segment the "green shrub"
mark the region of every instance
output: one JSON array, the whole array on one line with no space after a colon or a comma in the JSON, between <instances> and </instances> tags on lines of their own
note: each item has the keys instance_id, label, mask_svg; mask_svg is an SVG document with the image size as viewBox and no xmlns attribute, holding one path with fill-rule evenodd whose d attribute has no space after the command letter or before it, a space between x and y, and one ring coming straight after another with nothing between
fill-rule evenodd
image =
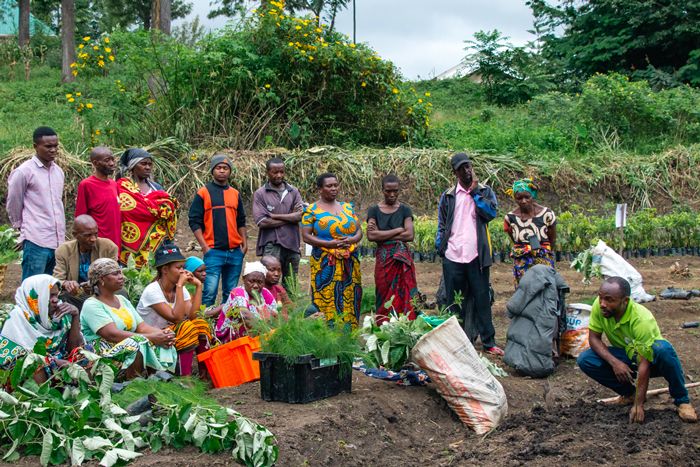
<instances>
[{"instance_id":1,"label":"green shrub","mask_svg":"<svg viewBox=\"0 0 700 467\"><path fill-rule=\"evenodd\" d=\"M377 145L415 143L424 140L430 123L430 107L427 97L403 84L394 65L382 59L366 45L350 43L346 37L310 19L286 16L271 4L244 21L236 28L228 27L190 47L156 35L127 33L114 35L125 73L132 77L126 87L154 96L155 102L146 115L147 128L152 139L171 135L192 143L215 142L249 149L267 143L289 146L301 146L315 144L364 144Z\"/></svg>"},{"instance_id":2,"label":"green shrub","mask_svg":"<svg viewBox=\"0 0 700 467\"><path fill-rule=\"evenodd\" d=\"M641 209L629 215L627 225L624 229L624 243L615 224L615 216L602 216L576 205L571 205L570 209L557 214L557 238L555 247L556 251L579 252L586 250L591 244L600 239L616 250L623 248L632 249L700 247L700 213L685 209L680 209L660 216L654 208ZM493 251L509 252L513 241L503 230L503 224L499 216L487 225ZM431 224L435 229L437 224L436 219L422 218L420 221L425 229Z\"/></svg>"},{"instance_id":3,"label":"green shrub","mask_svg":"<svg viewBox=\"0 0 700 467\"><path fill-rule=\"evenodd\" d=\"M658 105L654 93L645 81L630 82L628 77L615 73L606 75L598 74L593 76L584 85L576 109L589 127L600 134L614 134L623 140L641 138L646 139L653 135L661 135L669 131L672 121L671 116L664 111L663 107Z\"/></svg>"}]
</instances>

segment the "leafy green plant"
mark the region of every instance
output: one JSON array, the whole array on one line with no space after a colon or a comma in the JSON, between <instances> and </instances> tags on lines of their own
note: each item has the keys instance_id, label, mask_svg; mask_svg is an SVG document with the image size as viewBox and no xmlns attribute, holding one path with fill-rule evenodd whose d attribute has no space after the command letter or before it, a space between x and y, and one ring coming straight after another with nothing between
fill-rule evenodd
<instances>
[{"instance_id":1,"label":"leafy green plant","mask_svg":"<svg viewBox=\"0 0 700 467\"><path fill-rule=\"evenodd\" d=\"M0 265L8 264L19 259L20 255L19 251L17 250L19 235L19 233L11 227L3 224L0 228Z\"/></svg>"},{"instance_id":2,"label":"leafy green plant","mask_svg":"<svg viewBox=\"0 0 700 467\"><path fill-rule=\"evenodd\" d=\"M344 369L349 370L354 358L361 355L361 348L358 337L358 330L353 330L339 320L335 322L327 323L325 319L306 318L305 313L308 303L296 302L295 310L289 312L287 320L281 316L268 320L258 320L254 330L261 335L261 351L277 354L285 358L288 362L292 362L298 357L310 354L320 359L338 360Z\"/></svg>"},{"instance_id":3,"label":"leafy green plant","mask_svg":"<svg viewBox=\"0 0 700 467\"><path fill-rule=\"evenodd\" d=\"M501 219L497 218L492 221L487 225L493 252L509 252L512 244L512 241L503 228L503 222L500 222Z\"/></svg>"},{"instance_id":4,"label":"leafy green plant","mask_svg":"<svg viewBox=\"0 0 700 467\"><path fill-rule=\"evenodd\" d=\"M70 463L75 466L94 459L100 459L100 464L107 467L132 460L142 455L138 450L147 446L155 453L167 444L177 449L192 443L207 453L231 452L235 460L249 466L272 466L279 455L274 436L268 430L229 408L214 409L191 404L170 404L156 403L150 416L131 415L113 401L111 391L115 370L110 361L88 351L82 351L83 356L91 362L90 376L82 366L71 364L57 371L48 382L38 386L31 376L39 366L44 364L44 356L32 353L18 359L12 374L13 395L0 389L0 449L3 461L16 461L23 455L38 455L41 465Z\"/></svg>"},{"instance_id":5,"label":"leafy green plant","mask_svg":"<svg viewBox=\"0 0 700 467\"><path fill-rule=\"evenodd\" d=\"M430 124L431 105L425 94L419 95L410 85L402 83L399 72L391 62L383 60L366 45L353 43L345 36L312 19L285 15L273 4L264 3L258 12L243 18L236 27L227 27L207 36L192 48L161 35L125 33L113 35L128 78L123 81L128 89L139 89L154 100L144 126L154 139L172 135L186 141L209 142L242 148L252 148L269 143L288 146L307 146L314 143L390 144L415 143L425 140Z\"/></svg>"},{"instance_id":6,"label":"leafy green plant","mask_svg":"<svg viewBox=\"0 0 700 467\"><path fill-rule=\"evenodd\" d=\"M410 321L406 315L393 315L388 322L383 323L381 327L376 325L374 317L366 317L361 336L365 339L365 352L364 361L369 367L376 368L382 367L396 371L400 370L409 360L411 350L422 336L434 328L420 317Z\"/></svg>"},{"instance_id":7,"label":"leafy green plant","mask_svg":"<svg viewBox=\"0 0 700 467\"><path fill-rule=\"evenodd\" d=\"M426 254L426 253L435 253L435 241L437 233L437 223L433 220L424 216L420 216L414 222L414 241L413 243L415 251Z\"/></svg>"},{"instance_id":8,"label":"leafy green plant","mask_svg":"<svg viewBox=\"0 0 700 467\"><path fill-rule=\"evenodd\" d=\"M373 314L365 317L361 331L361 336L364 341L364 360L367 365L373 368L383 367L391 370L398 371L409 361L411 350L422 336L451 316L450 314L444 311L437 315L427 315L421 314L414 320L410 320L406 314L397 315L392 307L393 295L384 306L391 311L389 320L383 322L381 326L376 325L376 315ZM461 302L461 297L456 296L455 301Z\"/></svg>"},{"instance_id":9,"label":"leafy green plant","mask_svg":"<svg viewBox=\"0 0 700 467\"><path fill-rule=\"evenodd\" d=\"M150 263L141 268L140 270L136 268L133 256L130 256L128 260L127 267L123 268L122 272L125 278L124 288L131 303L135 304L139 302L141 296L144 290L154 279L156 274Z\"/></svg>"},{"instance_id":10,"label":"leafy green plant","mask_svg":"<svg viewBox=\"0 0 700 467\"><path fill-rule=\"evenodd\" d=\"M592 253L592 247L579 253L575 259L571 262L571 267L583 275L583 281L585 285L590 285L592 278L602 278L602 275L600 263L596 263L594 260L594 256Z\"/></svg>"}]
</instances>

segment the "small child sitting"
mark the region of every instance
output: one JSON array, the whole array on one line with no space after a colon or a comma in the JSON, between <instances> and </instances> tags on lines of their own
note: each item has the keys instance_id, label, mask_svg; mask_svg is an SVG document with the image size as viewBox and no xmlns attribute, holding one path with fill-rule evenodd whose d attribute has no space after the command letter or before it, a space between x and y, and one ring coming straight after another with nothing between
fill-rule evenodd
<instances>
[{"instance_id":1,"label":"small child sitting","mask_svg":"<svg viewBox=\"0 0 700 467\"><path fill-rule=\"evenodd\" d=\"M216 324L215 330L217 339L223 343L248 335L248 330L252 328L256 319L267 319L277 316L278 304L270 290L264 287L267 270L260 261L245 263L243 275L243 285L233 289L223 306Z\"/></svg>"}]
</instances>

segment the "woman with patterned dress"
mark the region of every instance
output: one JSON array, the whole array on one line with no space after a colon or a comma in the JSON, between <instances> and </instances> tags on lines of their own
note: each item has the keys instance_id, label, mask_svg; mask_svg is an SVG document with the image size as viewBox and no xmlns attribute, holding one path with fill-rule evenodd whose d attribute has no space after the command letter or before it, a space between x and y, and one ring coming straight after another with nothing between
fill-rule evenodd
<instances>
[{"instance_id":1,"label":"woman with patterned dress","mask_svg":"<svg viewBox=\"0 0 700 467\"><path fill-rule=\"evenodd\" d=\"M217 339L223 343L229 342L244 336L248 335L248 330L252 328L256 319L266 319L277 316L279 306L271 291L264 287L267 270L260 261L246 263L242 277L244 285L234 288L230 293L228 298L222 306L220 314L215 327Z\"/></svg>"},{"instance_id":2,"label":"woman with patterned dress","mask_svg":"<svg viewBox=\"0 0 700 467\"><path fill-rule=\"evenodd\" d=\"M50 377L55 369L72 360L73 351L83 345L83 337L80 331L79 313L77 307L59 301L60 281L50 275L40 274L26 278L16 291L14 305L0 332L0 369L9 370L13 368L18 358L32 352L39 340L43 338L46 351L46 364L36 371L34 378L37 383L43 383Z\"/></svg>"},{"instance_id":3,"label":"woman with patterned dress","mask_svg":"<svg viewBox=\"0 0 700 467\"><path fill-rule=\"evenodd\" d=\"M376 307L376 322L378 326L388 319L389 312L393 310L398 314L406 314L412 321L416 316L412 300L418 293L414 261L408 243L414 239L413 216L410 207L398 201L400 182L396 175L386 175L382 180L383 202L373 206L368 210L367 227L367 238L377 243L375 267Z\"/></svg>"},{"instance_id":4,"label":"woman with patterned dress","mask_svg":"<svg viewBox=\"0 0 700 467\"><path fill-rule=\"evenodd\" d=\"M532 179L521 179L513 183L513 188L507 192L515 199L518 207L505 216L504 229L514 242L510 256L514 261L513 270L516 289L521 278L530 267L537 264L543 264L555 268L553 251L556 239L556 216L552 210L537 203L537 189Z\"/></svg>"},{"instance_id":5,"label":"woman with patterned dress","mask_svg":"<svg viewBox=\"0 0 700 467\"><path fill-rule=\"evenodd\" d=\"M317 187L319 191L319 200L307 207L302 218L302 235L304 242L313 246L310 260L312 305L316 312L322 313L328 322L337 321L356 327L359 320L362 293L360 264L357 246L362 238L362 229L351 204L336 201L339 188L338 178L333 174L325 173L317 177Z\"/></svg>"},{"instance_id":6,"label":"woman with patterned dress","mask_svg":"<svg viewBox=\"0 0 700 467\"><path fill-rule=\"evenodd\" d=\"M88 274L90 285L94 292L94 296L87 299L82 309L80 319L83 334L85 338L102 356L113 359L121 364L120 378L130 379L143 374L145 369L174 371L177 360L177 353L175 347L175 333L169 329L159 329L146 324L126 297L115 293L124 287L124 277L118 263L110 258L99 258L91 264Z\"/></svg>"},{"instance_id":7,"label":"woman with patterned dress","mask_svg":"<svg viewBox=\"0 0 700 467\"><path fill-rule=\"evenodd\" d=\"M178 202L165 191L162 186L150 179L153 165L152 155L142 148L133 148L125 151L120 158L120 168L122 176L117 182L122 219L121 226L121 238L122 242L119 260L122 264L126 264L130 256L133 256L137 269L147 264L151 253L157 250L165 239L173 240L177 223L177 214Z\"/></svg>"}]
</instances>

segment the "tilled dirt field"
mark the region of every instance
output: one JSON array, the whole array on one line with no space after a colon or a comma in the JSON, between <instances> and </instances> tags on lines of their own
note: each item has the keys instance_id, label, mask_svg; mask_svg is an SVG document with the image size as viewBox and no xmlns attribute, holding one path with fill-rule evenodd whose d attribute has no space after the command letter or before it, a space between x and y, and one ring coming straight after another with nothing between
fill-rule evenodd
<instances>
[{"instance_id":1,"label":"tilled dirt field","mask_svg":"<svg viewBox=\"0 0 700 467\"><path fill-rule=\"evenodd\" d=\"M647 403L646 422L642 425L629 425L627 419L628 408L609 408L596 403L596 399L614 394L584 377L572 360L563 362L547 381L550 396L545 403L545 381L519 377L513 374L500 379L508 395L509 415L503 424L487 436L477 436L460 423L430 385L426 387L402 387L354 372L352 393L304 405L263 402L260 398L258 383L211 391L216 399L267 426L277 437L280 449L279 466L313 465L456 465L648 465L689 466L700 465L700 424L691 425L680 422L667 396L653 398ZM688 381L700 381L700 329L680 329L681 322L700 320L700 298L687 301L657 301L647 305L656 316L664 336L674 345L682 360ZM670 285L688 288L700 288L700 257L678 257L630 260L644 276L646 291L656 293ZM131 465L138 466L233 465L230 455L202 455L193 447L181 451L165 450L155 454L148 453ZM498 343L503 345L508 324L504 306L513 291L510 265L497 263L492 270L492 280L497 296L494 312ZM594 296L596 286L583 287L579 275L568 268L568 262L557 265L572 289L568 302ZM420 288L429 295L435 292L440 276L440 264L420 262L417 266ZM19 281L19 267L12 266L0 298L8 301ZM688 267L694 277L686 278L670 275L668 268L675 260ZM363 261L363 282L372 285L373 261ZM691 390L692 402L700 412L700 390ZM649 389L667 386L664 380L653 379ZM308 266L302 266L301 276L308 281ZM33 465L32 459L23 459L19 465Z\"/></svg>"}]
</instances>

